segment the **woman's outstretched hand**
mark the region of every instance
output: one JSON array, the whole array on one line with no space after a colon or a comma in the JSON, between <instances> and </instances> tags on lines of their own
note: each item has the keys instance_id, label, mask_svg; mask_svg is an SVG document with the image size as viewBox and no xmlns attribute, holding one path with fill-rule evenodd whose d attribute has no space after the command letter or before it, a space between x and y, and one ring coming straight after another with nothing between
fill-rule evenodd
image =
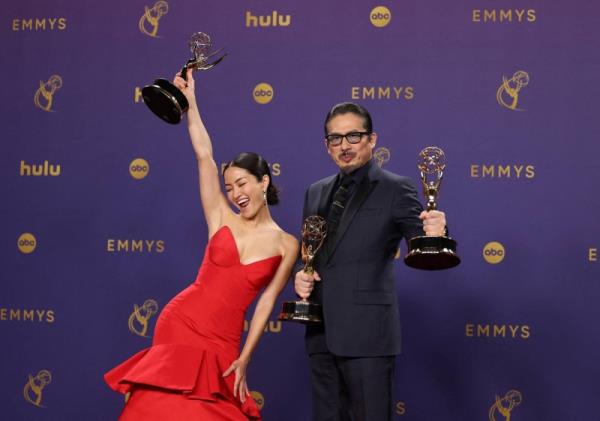
<instances>
[{"instance_id":1,"label":"woman's outstretched hand","mask_svg":"<svg viewBox=\"0 0 600 421\"><path fill-rule=\"evenodd\" d=\"M240 358L234 361L233 361L229 368L223 373L223 377L227 377L229 375L233 372L235 372L234 392L234 396L239 396L240 402L245 403L246 399L250 395L246 381L246 370L248 362Z\"/></svg>"},{"instance_id":2,"label":"woman's outstretched hand","mask_svg":"<svg viewBox=\"0 0 600 421\"><path fill-rule=\"evenodd\" d=\"M186 76L187 80L185 80L181 77L179 73L174 77L173 83L177 88L181 90L190 104L195 103L195 82L193 76L193 69L187 69Z\"/></svg>"}]
</instances>

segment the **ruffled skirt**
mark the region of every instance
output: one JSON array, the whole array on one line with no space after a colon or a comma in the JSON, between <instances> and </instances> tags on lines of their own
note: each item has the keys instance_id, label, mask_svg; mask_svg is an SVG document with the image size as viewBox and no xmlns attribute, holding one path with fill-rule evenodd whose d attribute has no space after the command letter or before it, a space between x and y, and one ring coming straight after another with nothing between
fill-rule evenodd
<instances>
[{"instance_id":1,"label":"ruffled skirt","mask_svg":"<svg viewBox=\"0 0 600 421\"><path fill-rule=\"evenodd\" d=\"M262 420L255 401L249 396L242 405L238 397L233 396L234 373L223 379L222 374L230 365L233 360L205 349L181 344L158 344L141 351L105 374L105 380L112 389L123 394L131 392L131 396L124 408L119 421L149 421L156 420L166 421L195 420L209 421L216 420L231 421Z\"/></svg>"}]
</instances>

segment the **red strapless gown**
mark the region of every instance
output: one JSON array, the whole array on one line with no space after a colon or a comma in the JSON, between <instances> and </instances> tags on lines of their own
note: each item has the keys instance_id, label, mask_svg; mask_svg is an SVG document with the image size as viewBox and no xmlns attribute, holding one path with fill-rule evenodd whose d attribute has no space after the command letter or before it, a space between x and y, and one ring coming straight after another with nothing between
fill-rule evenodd
<instances>
[{"instance_id":1,"label":"red strapless gown","mask_svg":"<svg viewBox=\"0 0 600 421\"><path fill-rule=\"evenodd\" d=\"M275 256L245 265L241 263L235 240L229 228L225 226L217 231L209 241L197 278L192 284L172 299L161 312L155 327L152 346L138 353L104 375L105 380L112 389L121 393L133 392L119 419L123 421L242 420L260 420L261 416L254 400L249 396L243 405L239 399L233 396L234 373L223 379L222 374L238 356L246 309L260 291L272 278L281 260L281 256Z\"/></svg>"}]
</instances>

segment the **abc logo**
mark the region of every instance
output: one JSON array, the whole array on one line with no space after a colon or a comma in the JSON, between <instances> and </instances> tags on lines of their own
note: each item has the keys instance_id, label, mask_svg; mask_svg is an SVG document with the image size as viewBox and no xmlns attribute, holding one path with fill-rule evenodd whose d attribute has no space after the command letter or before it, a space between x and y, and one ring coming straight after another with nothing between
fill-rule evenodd
<instances>
[{"instance_id":1,"label":"abc logo","mask_svg":"<svg viewBox=\"0 0 600 421\"><path fill-rule=\"evenodd\" d=\"M147 161L141 158L137 158L132 161L129 166L129 171L131 176L135 179L143 179L148 175L149 171L149 165Z\"/></svg>"},{"instance_id":2,"label":"abc logo","mask_svg":"<svg viewBox=\"0 0 600 421\"><path fill-rule=\"evenodd\" d=\"M264 397L260 392L256 391L251 391L250 393L252 397L257 405L259 410L262 410L263 407L265 402L264 399Z\"/></svg>"},{"instance_id":3,"label":"abc logo","mask_svg":"<svg viewBox=\"0 0 600 421\"><path fill-rule=\"evenodd\" d=\"M483 252L483 256L486 261L491 264L495 264L499 263L503 260L505 255L505 251L504 247L501 243L497 242L488 242L484 247Z\"/></svg>"},{"instance_id":4,"label":"abc logo","mask_svg":"<svg viewBox=\"0 0 600 421\"><path fill-rule=\"evenodd\" d=\"M387 7L383 6L376 6L370 13L370 20L373 25L380 28L386 26L390 23L391 19L391 12Z\"/></svg>"},{"instance_id":5,"label":"abc logo","mask_svg":"<svg viewBox=\"0 0 600 421\"><path fill-rule=\"evenodd\" d=\"M37 242L35 237L30 233L23 233L18 239L18 248L23 254L28 254L34 251L36 247Z\"/></svg>"},{"instance_id":6,"label":"abc logo","mask_svg":"<svg viewBox=\"0 0 600 421\"><path fill-rule=\"evenodd\" d=\"M253 97L256 102L260 104L266 104L272 101L274 94L272 86L266 83L260 83L254 87L253 92Z\"/></svg>"}]
</instances>

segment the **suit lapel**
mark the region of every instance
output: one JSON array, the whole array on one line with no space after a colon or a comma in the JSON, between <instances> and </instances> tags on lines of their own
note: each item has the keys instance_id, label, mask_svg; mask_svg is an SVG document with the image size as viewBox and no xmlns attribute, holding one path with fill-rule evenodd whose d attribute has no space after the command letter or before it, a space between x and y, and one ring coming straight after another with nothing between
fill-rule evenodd
<instances>
[{"instance_id":1,"label":"suit lapel","mask_svg":"<svg viewBox=\"0 0 600 421\"><path fill-rule=\"evenodd\" d=\"M336 183L338 176L332 176L330 181L324 184L321 190L317 212L318 215L326 218L328 213L328 203L330 196L331 198L332 191Z\"/></svg>"},{"instance_id":2,"label":"suit lapel","mask_svg":"<svg viewBox=\"0 0 600 421\"><path fill-rule=\"evenodd\" d=\"M379 178L379 168L376 164L371 166L369 171L358 186L356 191L347 206L342 216L335 238L333 239L334 243L330 253L327 257L328 262L335 252L340 240L351 223L355 215L376 185Z\"/></svg>"}]
</instances>

